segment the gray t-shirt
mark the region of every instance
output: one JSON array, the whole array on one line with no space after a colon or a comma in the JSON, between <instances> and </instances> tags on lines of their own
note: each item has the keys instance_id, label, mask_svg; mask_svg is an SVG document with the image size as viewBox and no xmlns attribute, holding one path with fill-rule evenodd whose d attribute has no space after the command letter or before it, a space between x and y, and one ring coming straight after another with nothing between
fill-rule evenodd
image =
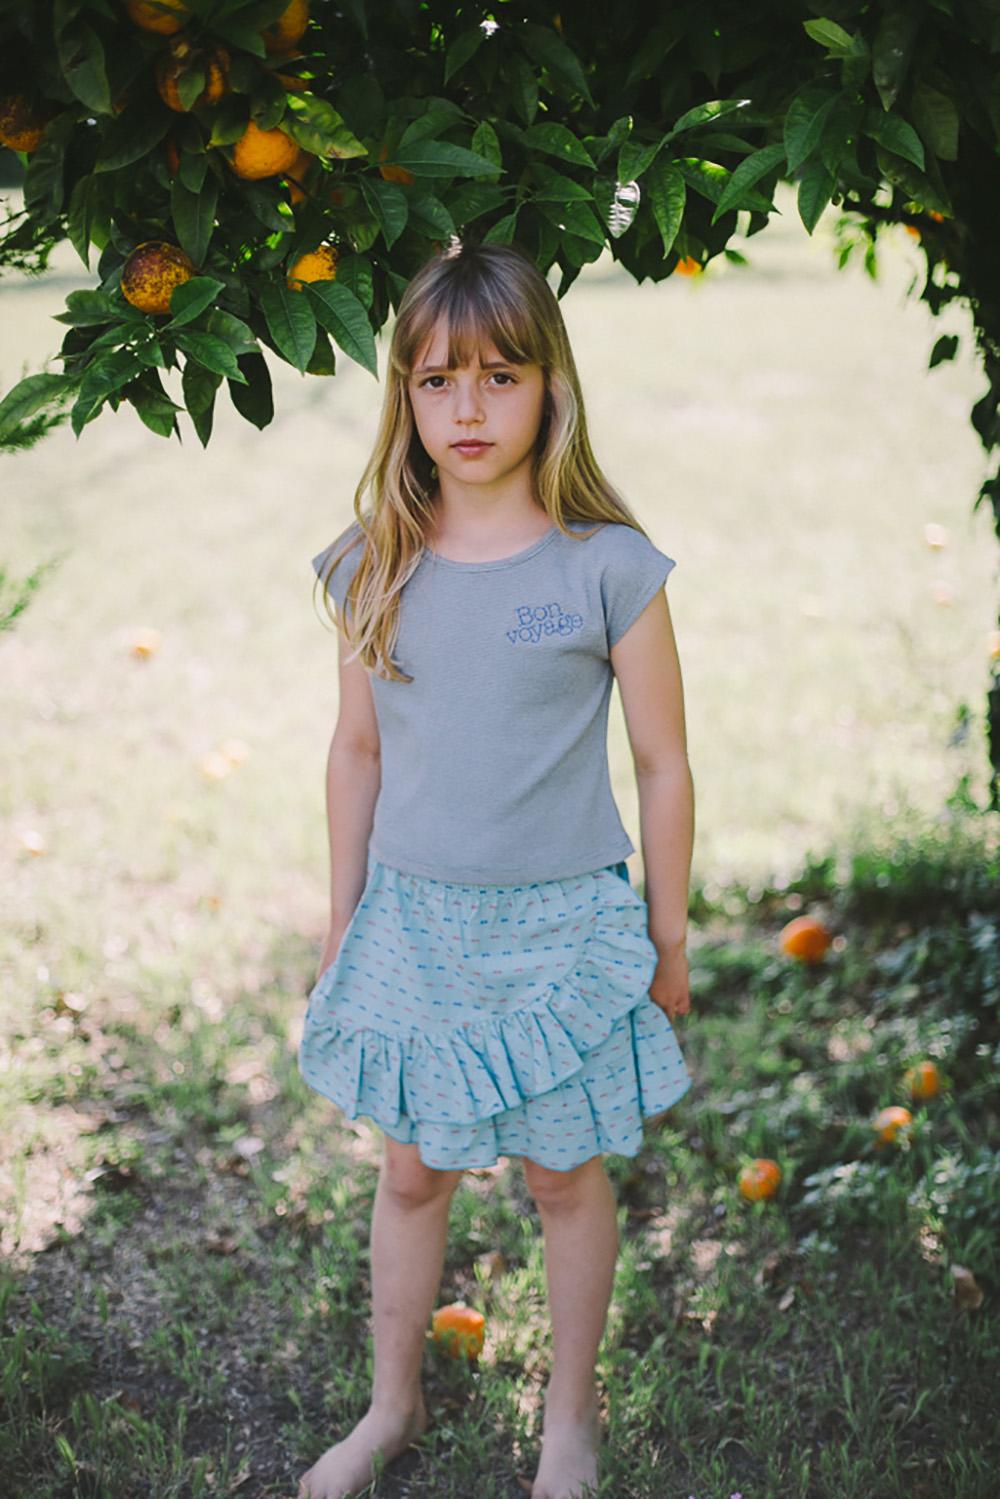
<instances>
[{"instance_id":1,"label":"gray t-shirt","mask_svg":"<svg viewBox=\"0 0 1000 1499\"><path fill-rule=\"evenodd\" d=\"M631 525L603 522L591 537L576 542L554 527L529 547L498 561L460 562L426 550L400 593L400 626L394 659L413 681L389 681L369 673L381 743L381 782L367 854L405 872L449 881L488 884L522 883L568 877L620 861L634 851L611 791L607 754L607 718L614 675L608 653L663 585L675 563ZM363 549L359 544L334 568L329 589L341 607ZM360 529L355 519L311 564L322 578L327 558ZM586 531L594 523L573 521L568 529Z\"/></svg>"}]
</instances>

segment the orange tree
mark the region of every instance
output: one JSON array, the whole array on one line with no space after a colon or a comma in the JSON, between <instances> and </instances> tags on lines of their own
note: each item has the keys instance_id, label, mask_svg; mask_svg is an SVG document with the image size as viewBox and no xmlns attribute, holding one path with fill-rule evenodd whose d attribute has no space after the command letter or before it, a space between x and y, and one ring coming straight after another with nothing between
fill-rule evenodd
<instances>
[{"instance_id":1,"label":"orange tree","mask_svg":"<svg viewBox=\"0 0 1000 1499\"><path fill-rule=\"evenodd\" d=\"M639 281L701 271L717 255L741 262L729 239L767 226L778 179L794 183L799 214L809 234L829 203L837 207L840 264L857 248L874 276L881 227L902 221L918 236L927 269L921 295L935 315L956 296L968 302L987 381L971 417L988 454L1000 446L1000 238L995 206L1000 196L1000 0L794 0L749 7L740 0L694 0L652 10L639 0L577 0L561 12L530 0L480 5L401 0L0 0L0 142L21 159L24 205L0 226L0 265L42 272L54 243L68 238L97 283L67 296L59 370L29 374L0 400L0 447L25 446L67 416L76 435L104 409L127 402L155 434L178 437L181 412L207 445L221 385L243 418L263 428L274 414L264 346L305 374L334 375L338 349L377 376L374 341L418 265L450 236L519 242L545 271L558 267L558 296L605 247ZM987 684L992 811L1000 810L1000 661ZM1000 532L1000 473L990 475L974 502L991 502ZM929 364L955 356L956 337L936 341ZM180 405L165 388L160 371L180 369Z\"/></svg>"}]
</instances>

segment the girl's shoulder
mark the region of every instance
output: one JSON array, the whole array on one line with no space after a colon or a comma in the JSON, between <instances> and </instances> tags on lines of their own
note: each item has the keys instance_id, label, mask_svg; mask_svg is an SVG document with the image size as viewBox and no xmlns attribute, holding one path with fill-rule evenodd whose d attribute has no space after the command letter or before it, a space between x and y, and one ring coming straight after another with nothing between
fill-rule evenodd
<instances>
[{"instance_id":1,"label":"girl's shoulder","mask_svg":"<svg viewBox=\"0 0 1000 1499\"><path fill-rule=\"evenodd\" d=\"M588 559L592 557L602 603L609 647L616 644L665 582L677 562L661 550L640 530L626 522L602 522L585 539ZM571 528L591 531L591 523L572 522Z\"/></svg>"},{"instance_id":2,"label":"girl's shoulder","mask_svg":"<svg viewBox=\"0 0 1000 1499\"><path fill-rule=\"evenodd\" d=\"M350 563L352 571L360 555L361 546L347 550L349 543L362 534L362 528L355 518L323 549L312 558L312 565L318 576L322 577L330 560L334 557L338 557L337 571L341 568L340 553L344 552L343 562L344 568Z\"/></svg>"}]
</instances>

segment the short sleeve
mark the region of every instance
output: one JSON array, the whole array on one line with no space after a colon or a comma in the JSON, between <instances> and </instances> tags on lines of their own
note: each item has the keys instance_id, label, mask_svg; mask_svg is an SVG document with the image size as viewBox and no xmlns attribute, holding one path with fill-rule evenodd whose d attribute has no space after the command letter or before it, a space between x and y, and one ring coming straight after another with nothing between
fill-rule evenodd
<instances>
[{"instance_id":1,"label":"short sleeve","mask_svg":"<svg viewBox=\"0 0 1000 1499\"><path fill-rule=\"evenodd\" d=\"M343 613L348 589L361 558L363 547L358 544L344 554L329 574L327 587ZM355 520L325 548L312 559L312 567L322 582L327 573L329 559L341 551L350 539L359 534L360 528Z\"/></svg>"},{"instance_id":2,"label":"short sleeve","mask_svg":"<svg viewBox=\"0 0 1000 1499\"><path fill-rule=\"evenodd\" d=\"M661 551L642 533L626 523L607 527L612 534L608 557L602 573L602 593L609 650L619 641L661 588L676 564L675 560Z\"/></svg>"}]
</instances>

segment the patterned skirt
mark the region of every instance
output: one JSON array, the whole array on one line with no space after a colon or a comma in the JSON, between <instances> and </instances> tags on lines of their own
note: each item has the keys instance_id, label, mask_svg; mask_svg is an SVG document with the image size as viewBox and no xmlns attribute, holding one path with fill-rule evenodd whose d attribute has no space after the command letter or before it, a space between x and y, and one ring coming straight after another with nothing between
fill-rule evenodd
<instances>
[{"instance_id":1,"label":"patterned skirt","mask_svg":"<svg viewBox=\"0 0 1000 1499\"><path fill-rule=\"evenodd\" d=\"M441 1170L492 1166L500 1156L523 1155L549 1169L570 1170L599 1153L636 1156L643 1142L643 1121L666 1111L693 1083L668 1016L648 995L658 956L647 931L648 907L629 882L625 861L568 878L512 885L480 885L427 878L370 859L364 889L336 954L309 994L298 1060L304 1079L352 1119L363 1115L400 1143L415 1143L425 1165Z\"/></svg>"}]
</instances>

